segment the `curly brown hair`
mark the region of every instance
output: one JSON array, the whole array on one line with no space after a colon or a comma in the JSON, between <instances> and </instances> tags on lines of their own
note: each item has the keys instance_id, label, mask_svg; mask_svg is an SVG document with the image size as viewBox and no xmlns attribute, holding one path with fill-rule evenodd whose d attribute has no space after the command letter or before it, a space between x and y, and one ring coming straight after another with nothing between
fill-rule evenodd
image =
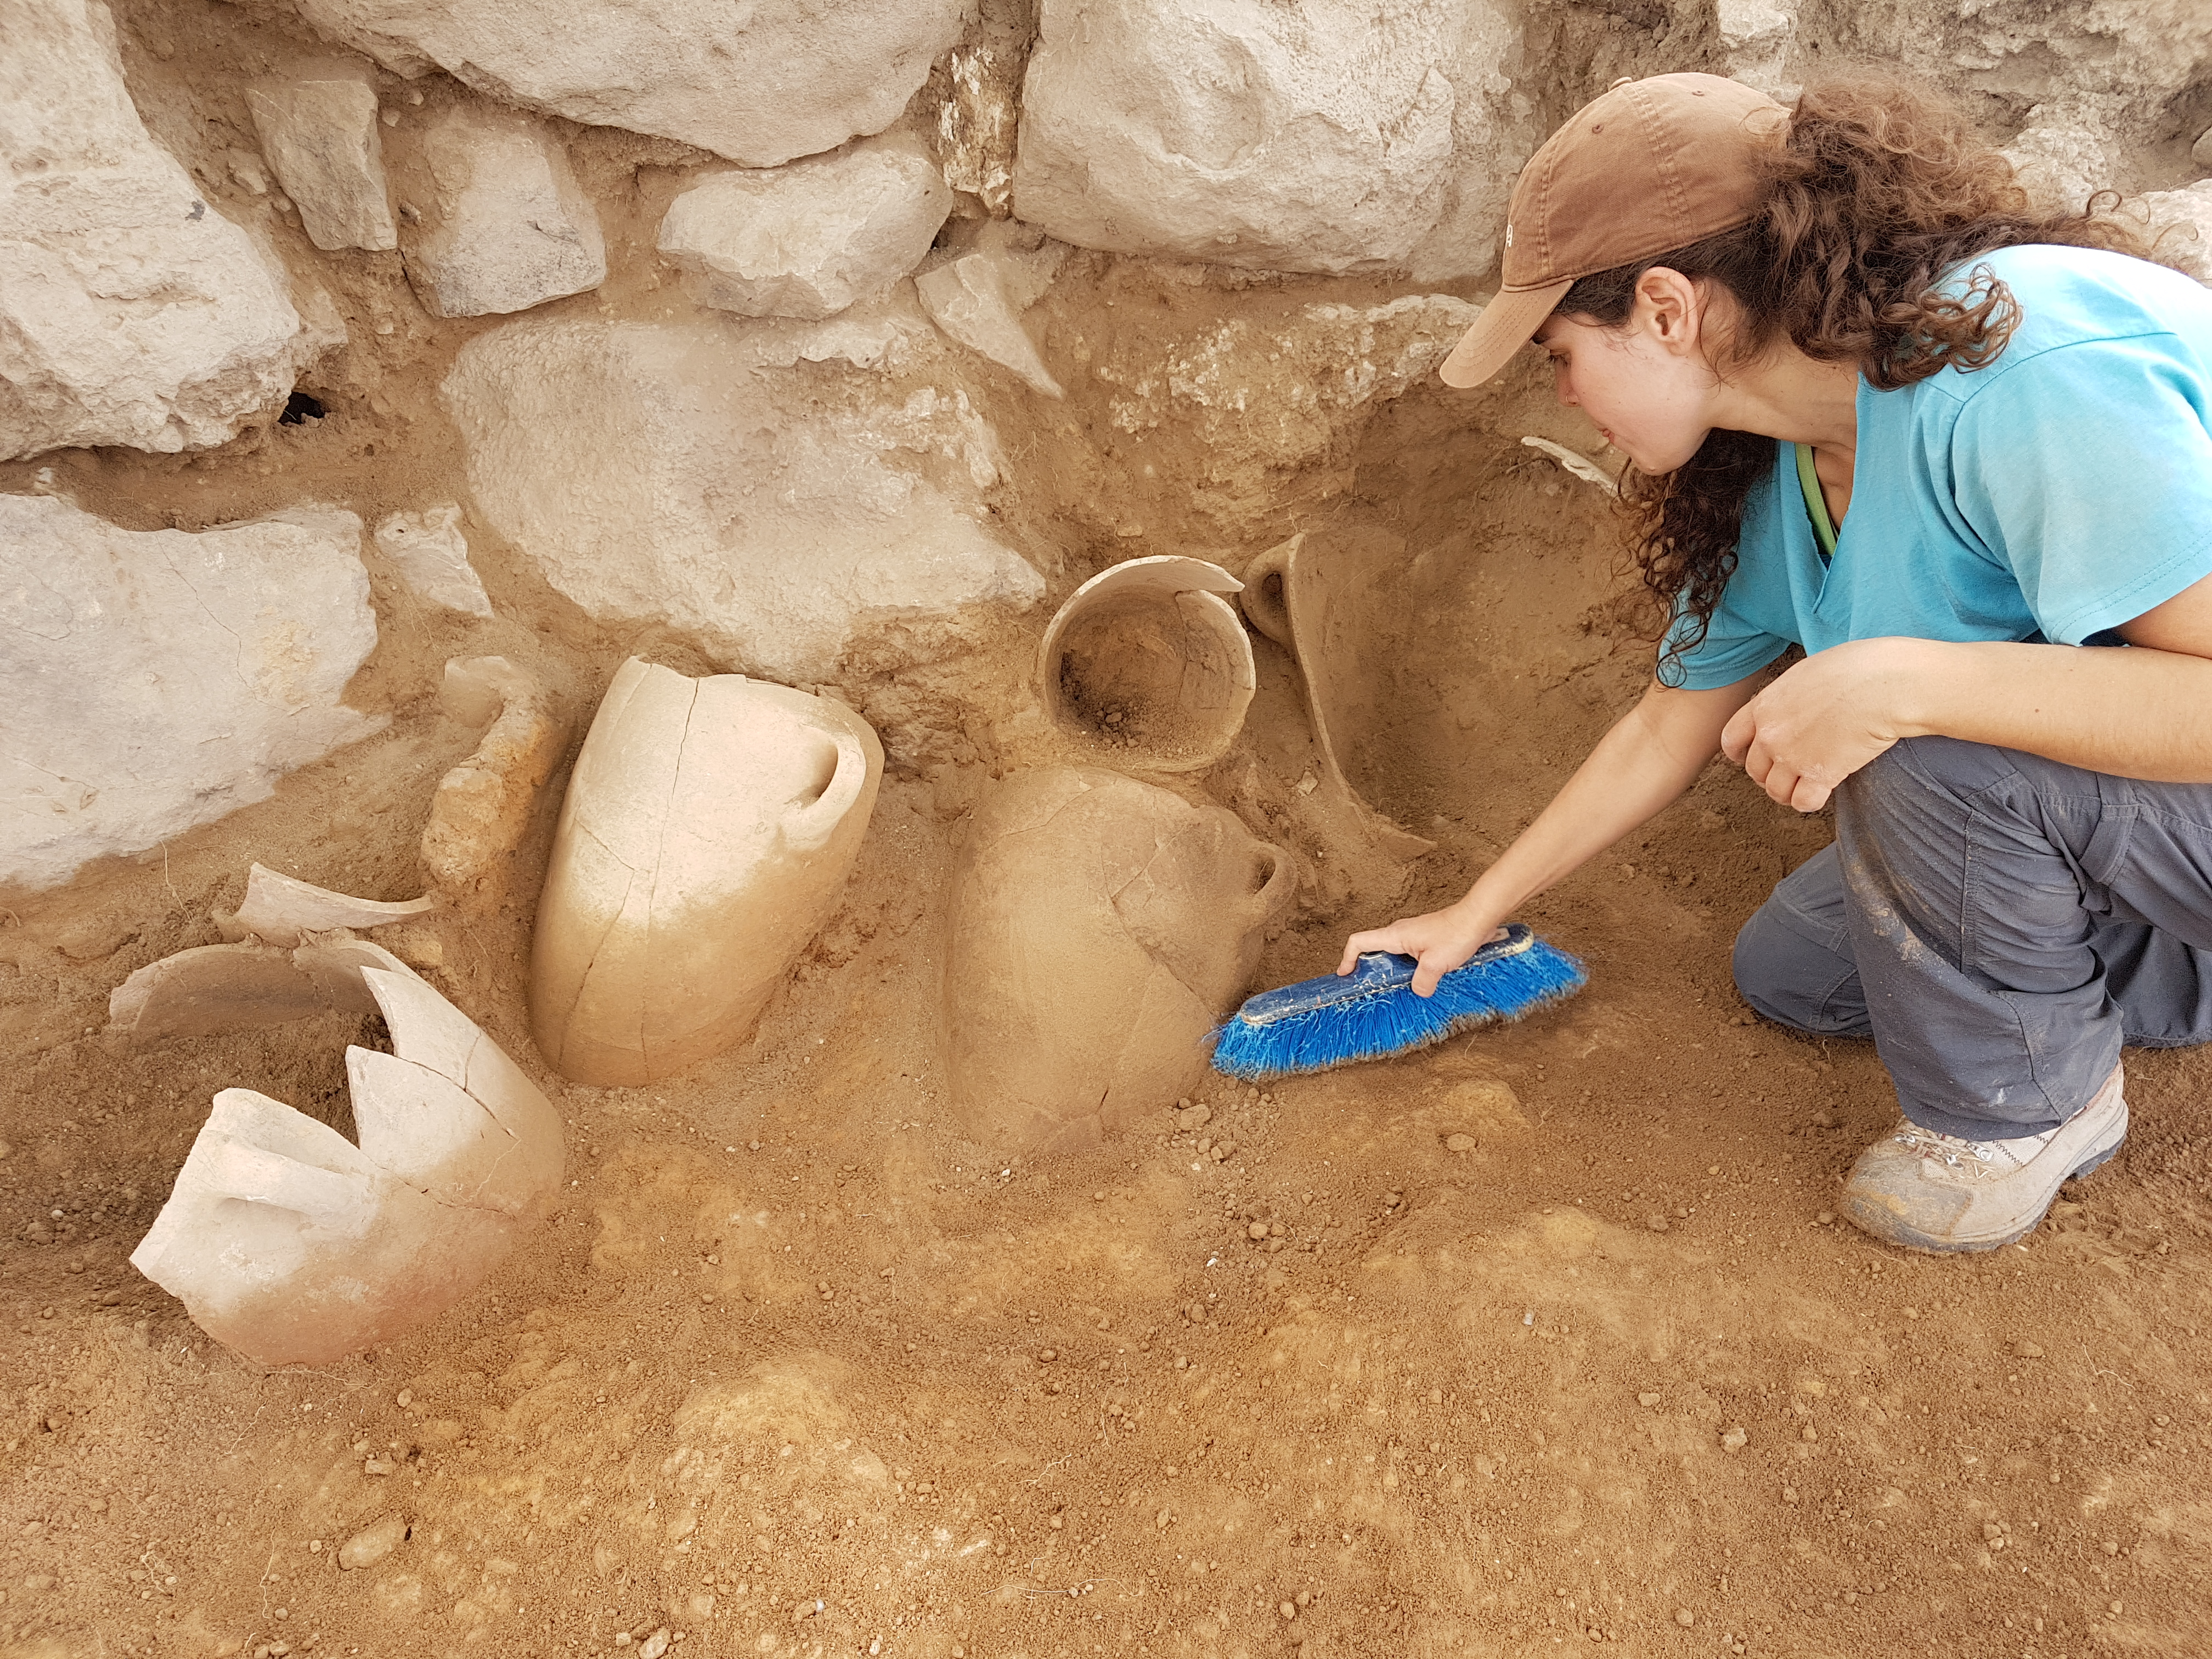
<instances>
[{"instance_id":1,"label":"curly brown hair","mask_svg":"<svg viewBox=\"0 0 2212 1659\"><path fill-rule=\"evenodd\" d=\"M1717 374L1753 363L1783 338L1817 362L1854 364L1875 389L1899 389L1950 368L1979 369L1999 356L2020 320L2017 302L1988 267L1972 271L1962 292L1939 292L1938 283L1977 255L2021 244L2057 244L2141 254L2135 234L2108 216L2118 195L2093 197L2081 214L2045 217L2032 212L2010 163L1946 102L1902 80L1856 76L1806 88L1779 143L1763 150L1764 205L1750 222L1668 254L1577 279L1555 309L1605 326L1626 321L1644 272L1662 266L1723 286L1737 302L1738 315L1707 353ZM1679 684L1680 654L1700 642L1735 563L1746 497L1778 462L1772 438L1715 428L1687 464L1662 476L1626 470L1620 495L1632 517L1632 550L1644 585L1670 617L1679 611L1691 625L1669 634L1658 672Z\"/></svg>"}]
</instances>

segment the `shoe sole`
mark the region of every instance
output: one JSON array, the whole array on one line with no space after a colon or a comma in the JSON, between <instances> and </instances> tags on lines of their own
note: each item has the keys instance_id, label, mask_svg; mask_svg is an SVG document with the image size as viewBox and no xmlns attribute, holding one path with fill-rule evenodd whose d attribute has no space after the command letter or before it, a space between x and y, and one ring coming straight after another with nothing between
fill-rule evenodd
<instances>
[{"instance_id":1,"label":"shoe sole","mask_svg":"<svg viewBox=\"0 0 2212 1659\"><path fill-rule=\"evenodd\" d=\"M2031 1234L2048 1215L2049 1203L2022 1225L1998 1237L1936 1243L1918 1233L1906 1234L1898 1229L1896 1216L1846 1197L1840 1206L1846 1218L1878 1242L1920 1254L1939 1255L1984 1253L2014 1243ZM2124 1121L2120 1136L2107 1146L2094 1151L2062 1178L2060 1184L2093 1173L2118 1154L2126 1142Z\"/></svg>"}]
</instances>

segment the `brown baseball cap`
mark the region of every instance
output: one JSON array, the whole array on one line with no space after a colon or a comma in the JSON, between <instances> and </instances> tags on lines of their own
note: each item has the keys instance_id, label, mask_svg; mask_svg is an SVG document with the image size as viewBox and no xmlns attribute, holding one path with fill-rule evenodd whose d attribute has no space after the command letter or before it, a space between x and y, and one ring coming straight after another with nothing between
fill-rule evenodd
<instances>
[{"instance_id":1,"label":"brown baseball cap","mask_svg":"<svg viewBox=\"0 0 2212 1659\"><path fill-rule=\"evenodd\" d=\"M1737 81L1700 73L1677 73L1617 82L1551 136L1521 172L1510 200L1503 253L1501 291L1443 362L1440 378L1453 387L1474 387L1494 376L1544 322L1576 279L1668 252L1751 221L1763 195L1754 158L1785 131L1789 112L1773 99Z\"/></svg>"}]
</instances>

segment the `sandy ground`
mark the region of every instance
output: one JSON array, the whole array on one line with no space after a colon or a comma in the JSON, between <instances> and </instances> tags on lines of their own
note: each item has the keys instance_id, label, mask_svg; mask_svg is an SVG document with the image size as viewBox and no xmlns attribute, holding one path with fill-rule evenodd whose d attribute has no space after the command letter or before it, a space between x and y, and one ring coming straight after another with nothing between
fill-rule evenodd
<instances>
[{"instance_id":1,"label":"sandy ground","mask_svg":"<svg viewBox=\"0 0 2212 1659\"><path fill-rule=\"evenodd\" d=\"M288 780L274 799L0 916L0 1655L790 1655L1526 1656L1603 1643L1637 1655L2197 1656L2211 1650L2206 1055L2131 1055L2132 1141L2022 1246L1967 1261L1918 1260L1877 1248L1829 1217L1836 1180L1895 1109L1870 1050L1796 1039L1753 1020L1729 982L1728 942L1775 879L1828 838L1717 764L1680 805L1535 905L1526 918L1591 964L1590 988L1564 1008L1407 1059L1245 1091L1221 1085L1086 1156L1011 1161L957 1135L941 1083L941 896L964 816L1011 752L993 746L1049 605L1009 629L1005 652L917 683L860 666L847 689L886 732L892 767L847 899L746 1046L660 1088L566 1087L529 1043L521 973L557 776L497 915L434 921L446 963L426 974L544 1084L569 1123L572 1182L554 1219L461 1309L401 1342L322 1372L262 1374L217 1347L127 1263L219 1086L251 1085L344 1127L342 1046L377 1035L347 1019L130 1053L101 1035L107 993L135 968L214 933L252 859L368 896L410 896L429 791L477 736L435 711L435 670L449 654L504 650L545 674L579 721L631 650L699 671L677 643L596 629L471 524L501 618L479 625L428 611L377 573L384 642L350 694L392 728ZM1000 386L1001 424L1031 416L1005 520L1060 594L1130 550L1200 552L1234 564L1302 525L1376 526L1405 538L1364 649L1383 714L1342 738L1361 788L1439 850L1411 868L1323 857L1297 803L1312 751L1289 659L1259 641L1261 685L1237 749L1187 787L1313 860L1295 919L1267 947L1263 984L1321 971L1347 928L1453 896L1542 802L1648 674L1600 497L1516 442L1528 431L1594 446L1528 377L1465 399L1417 390L1385 409L1352 450L1173 429L1135 434ZM74 454L42 461L88 507L137 526L214 524L310 496L378 514L458 491L451 437L427 392L475 325L430 326L392 301L394 272L362 255L338 285L350 315L403 314L330 371L326 420L257 432L209 458ZM1040 307L1047 360L1115 351L1358 285L1205 285L1122 266ZM605 134L577 137L580 167L644 178L643 226L669 182ZM337 1547L380 1523L400 1540L376 1565L341 1571ZM590 307L645 315L665 301L621 275ZM638 228L610 222L617 267L635 271Z\"/></svg>"}]
</instances>

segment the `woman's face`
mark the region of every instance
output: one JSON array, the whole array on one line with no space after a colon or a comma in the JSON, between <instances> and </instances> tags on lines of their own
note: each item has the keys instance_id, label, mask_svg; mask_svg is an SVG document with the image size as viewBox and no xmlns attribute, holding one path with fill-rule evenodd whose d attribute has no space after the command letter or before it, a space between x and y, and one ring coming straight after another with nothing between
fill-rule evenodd
<instances>
[{"instance_id":1,"label":"woman's face","mask_svg":"<svg viewBox=\"0 0 2212 1659\"><path fill-rule=\"evenodd\" d=\"M1622 450L1647 474L1667 473L1689 461L1715 423L1709 409L1717 381L1696 343L1702 307L1685 282L1681 296L1639 293L1631 316L1620 325L1607 325L1555 313L1534 336L1550 357L1560 403L1583 408L1612 445Z\"/></svg>"}]
</instances>

